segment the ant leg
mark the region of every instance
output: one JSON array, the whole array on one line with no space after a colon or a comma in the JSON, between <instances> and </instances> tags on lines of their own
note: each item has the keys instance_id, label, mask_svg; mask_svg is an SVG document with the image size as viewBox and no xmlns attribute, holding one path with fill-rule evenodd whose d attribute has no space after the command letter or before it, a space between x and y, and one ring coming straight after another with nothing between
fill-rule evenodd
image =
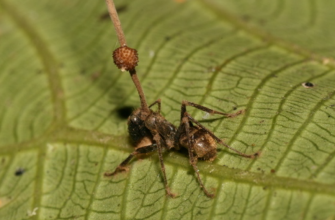
<instances>
[{"instance_id":1,"label":"ant leg","mask_svg":"<svg viewBox=\"0 0 335 220\"><path fill-rule=\"evenodd\" d=\"M187 112L185 112L182 122L185 126L186 133L188 142L188 145L189 161L193 168L196 174L198 182L200 185L200 186L206 195L207 197L212 198L216 195L213 194L208 192L203 183L199 174L199 170L197 166L197 160L198 160L194 155L194 144L190 134L190 126L189 119L187 116Z\"/></svg>"},{"instance_id":2,"label":"ant leg","mask_svg":"<svg viewBox=\"0 0 335 220\"><path fill-rule=\"evenodd\" d=\"M237 111L236 113L232 113L232 114L220 112L206 107L195 103L184 100L183 102L182 100L182 105L195 107L196 108L200 110L204 111L211 114L215 114L224 115L224 116L232 118L237 116L245 112L246 111L245 109ZM183 118L183 115L182 116Z\"/></svg>"},{"instance_id":3,"label":"ant leg","mask_svg":"<svg viewBox=\"0 0 335 220\"><path fill-rule=\"evenodd\" d=\"M158 105L158 113L160 113L161 109L161 99L159 99L157 100L148 107L150 108L156 104Z\"/></svg>"},{"instance_id":4,"label":"ant leg","mask_svg":"<svg viewBox=\"0 0 335 220\"><path fill-rule=\"evenodd\" d=\"M171 191L168 185L165 169L165 167L163 159L163 155L161 143L161 138L158 132L152 131L153 135L153 138L157 145L157 148L160 164L163 175L163 177L166 193L167 195L173 198L177 196L173 193Z\"/></svg>"},{"instance_id":5,"label":"ant leg","mask_svg":"<svg viewBox=\"0 0 335 220\"><path fill-rule=\"evenodd\" d=\"M106 177L113 176L120 172L123 172L128 170L127 165L131 160L134 156L141 154L145 154L150 153L156 150L157 148L156 144L151 144L153 145L150 145L138 148L133 152L116 168L114 172L110 173L111 172L105 172L104 175Z\"/></svg>"}]
</instances>

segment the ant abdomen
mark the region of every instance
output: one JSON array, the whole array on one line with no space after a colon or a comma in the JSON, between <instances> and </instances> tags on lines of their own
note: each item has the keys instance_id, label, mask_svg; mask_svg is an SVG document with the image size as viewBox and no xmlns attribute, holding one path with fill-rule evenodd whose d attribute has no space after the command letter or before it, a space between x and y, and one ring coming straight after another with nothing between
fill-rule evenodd
<instances>
[{"instance_id":1,"label":"ant abdomen","mask_svg":"<svg viewBox=\"0 0 335 220\"><path fill-rule=\"evenodd\" d=\"M193 145L194 153L196 158L208 161L212 161L216 158L217 152L217 144L216 142L208 132L200 128L191 125L190 129L191 145ZM180 136L179 143L181 146L188 149L189 147L188 138L186 132Z\"/></svg>"}]
</instances>

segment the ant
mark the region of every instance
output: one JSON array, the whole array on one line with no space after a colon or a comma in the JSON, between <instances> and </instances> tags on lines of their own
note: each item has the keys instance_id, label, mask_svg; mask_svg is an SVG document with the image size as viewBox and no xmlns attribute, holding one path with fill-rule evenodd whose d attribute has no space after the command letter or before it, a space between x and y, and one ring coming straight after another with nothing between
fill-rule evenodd
<instances>
[{"instance_id":1,"label":"ant","mask_svg":"<svg viewBox=\"0 0 335 220\"><path fill-rule=\"evenodd\" d=\"M135 146L135 150L116 168L114 172L105 172L104 177L113 176L120 172L129 170L127 166L133 157L157 151L163 176L166 194L171 197L177 196L172 193L168 185L163 157L163 149L169 150L173 149L178 150L185 147L188 151L189 161L195 172L199 185L208 197L213 198L214 194L210 193L205 187L200 177L197 162L199 159L209 161L213 161L217 155L217 143L221 144L235 152L241 156L249 158L255 158L259 153L251 155L245 154L233 148L226 144L211 131L202 125L187 112L186 107L190 106L211 114L218 114L227 117L234 117L244 112L243 110L233 114L229 114L217 111L189 101L182 101L181 107L180 124L178 128L165 119L161 112L161 100L159 99L150 105L147 105L146 99L139 80L138 80L135 68L138 62L138 58L137 51L127 46L125 39L113 0L106 0L107 6L118 36L121 47L117 48L113 53L114 62L119 69L129 72L140 98L141 107L133 111L128 120L128 130L131 140ZM158 110L154 112L151 108L155 105L158 105Z\"/></svg>"}]
</instances>

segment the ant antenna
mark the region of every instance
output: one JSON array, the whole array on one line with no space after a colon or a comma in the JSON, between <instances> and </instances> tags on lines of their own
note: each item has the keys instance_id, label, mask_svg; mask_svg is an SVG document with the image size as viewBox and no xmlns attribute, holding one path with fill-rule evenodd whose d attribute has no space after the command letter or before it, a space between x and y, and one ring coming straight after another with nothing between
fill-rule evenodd
<instances>
[{"instance_id":1,"label":"ant antenna","mask_svg":"<svg viewBox=\"0 0 335 220\"><path fill-rule=\"evenodd\" d=\"M127 46L125 36L123 32L116 8L113 0L106 0L107 7L112 21L117 34L118 40L121 46L113 52L113 56L114 62L118 68L122 71L128 71L137 90L140 98L141 105L141 109L149 113L149 110L144 93L139 80L137 76L135 66L136 68L138 61L139 63L137 51Z\"/></svg>"}]
</instances>

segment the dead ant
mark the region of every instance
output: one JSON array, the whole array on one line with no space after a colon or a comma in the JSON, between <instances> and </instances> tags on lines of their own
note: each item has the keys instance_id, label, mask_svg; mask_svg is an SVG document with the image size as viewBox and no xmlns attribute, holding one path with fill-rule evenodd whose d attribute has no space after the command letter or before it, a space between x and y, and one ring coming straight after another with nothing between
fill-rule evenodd
<instances>
[{"instance_id":1,"label":"dead ant","mask_svg":"<svg viewBox=\"0 0 335 220\"><path fill-rule=\"evenodd\" d=\"M125 40L113 1L111 0L106 0L108 8L120 41L121 47L117 48L113 53L114 62L121 71L128 71L134 83L140 97L141 107L133 111L128 120L128 131L131 139L135 146L135 150L111 173L106 172L104 176L113 176L120 172L128 170L127 166L133 157L157 151L159 156L160 166L162 171L166 194L172 197L176 195L172 193L168 185L163 158L163 149L169 150L174 149L178 150L185 147L188 151L189 161L195 172L196 176L201 188L208 197L212 198L214 195L207 190L201 180L197 166L198 159L212 161L216 158L217 152L217 143L221 144L226 147L234 151L238 154L244 157L253 158L257 156L257 153L252 155L245 154L233 148L226 144L213 133L202 125L187 112L186 107L191 106L208 113L222 115L228 117L234 117L244 111L240 111L234 114L228 114L213 110L198 104L187 101L182 101L181 110L180 124L178 128L166 120L161 114L161 100L159 99L149 106L147 104L143 90L137 77L135 68L138 62L137 50L127 47ZM158 106L158 110L154 111L150 108L156 105Z\"/></svg>"}]
</instances>

